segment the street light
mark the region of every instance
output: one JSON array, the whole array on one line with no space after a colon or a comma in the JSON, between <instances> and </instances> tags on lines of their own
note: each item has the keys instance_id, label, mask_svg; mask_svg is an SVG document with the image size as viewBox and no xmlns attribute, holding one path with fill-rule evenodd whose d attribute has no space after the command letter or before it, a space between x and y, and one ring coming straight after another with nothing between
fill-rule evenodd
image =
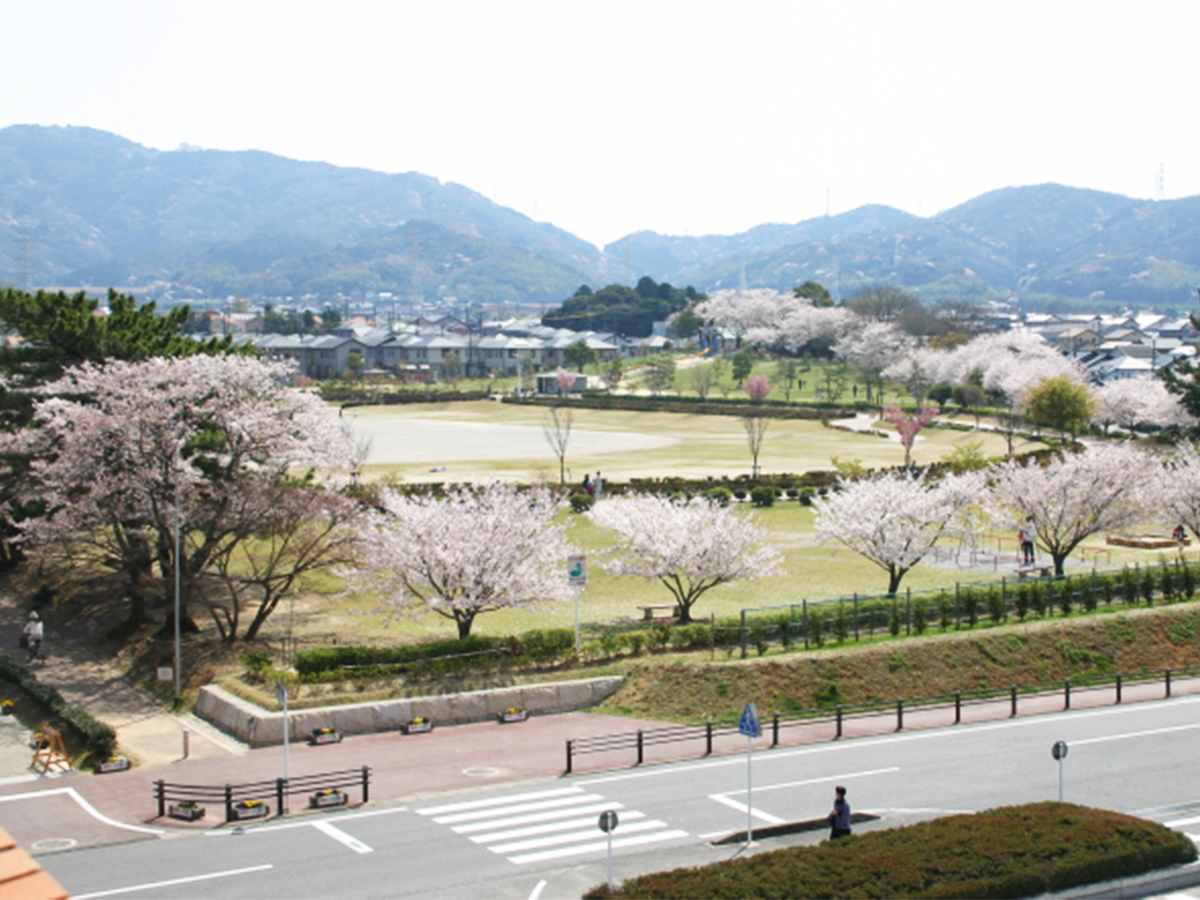
<instances>
[{"instance_id":1,"label":"street light","mask_svg":"<svg viewBox=\"0 0 1200 900\"><path fill-rule=\"evenodd\" d=\"M174 486L174 634L174 700L176 708L180 706L182 695L181 668L181 546L180 483L182 471L181 449L186 439L181 439L175 445Z\"/></svg>"}]
</instances>

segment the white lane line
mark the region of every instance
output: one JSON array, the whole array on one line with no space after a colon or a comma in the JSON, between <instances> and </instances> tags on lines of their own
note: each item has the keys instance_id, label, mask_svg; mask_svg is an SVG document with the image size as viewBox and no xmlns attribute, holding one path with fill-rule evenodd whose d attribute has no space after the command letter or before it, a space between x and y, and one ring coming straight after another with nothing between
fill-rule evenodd
<instances>
[{"instance_id":1,"label":"white lane line","mask_svg":"<svg viewBox=\"0 0 1200 900\"><path fill-rule=\"evenodd\" d=\"M492 828L533 824L585 814L597 814L610 809L624 809L623 804L606 801L588 806L575 807L547 812L522 815L455 826L451 830L459 834L472 834Z\"/></svg>"},{"instance_id":2,"label":"white lane line","mask_svg":"<svg viewBox=\"0 0 1200 900\"><path fill-rule=\"evenodd\" d=\"M972 735L997 730L1050 725L1057 722L1154 712L1162 709L1162 703L1184 706L1200 703L1200 697L1191 696L1161 701L1140 703L1084 712L1069 711L1063 716L1041 714L993 723L948 726L886 737L871 736L802 747L787 751L773 750L760 756L767 762L805 756L846 751L853 748L873 748L885 745ZM584 788L607 783L676 775L708 769L733 766L745 767L744 755L734 753L724 759L686 765L674 765L665 763L658 767L633 772L582 779L575 783Z\"/></svg>"},{"instance_id":3,"label":"white lane line","mask_svg":"<svg viewBox=\"0 0 1200 900\"><path fill-rule=\"evenodd\" d=\"M255 866L206 874L144 884L83 894L72 894L73 900L88 900L95 898L129 893L203 881L252 873L272 869L272 863Z\"/></svg>"},{"instance_id":4,"label":"white lane line","mask_svg":"<svg viewBox=\"0 0 1200 900\"><path fill-rule=\"evenodd\" d=\"M311 820L307 820L278 824L253 826L248 829L240 830L235 829L203 832L205 836L216 837L230 837L235 836L242 837L246 835L301 828L312 827L316 823ZM369 818L407 811L408 807L402 807L381 810L375 810L353 813L345 813L317 821L342 822L355 819Z\"/></svg>"},{"instance_id":5,"label":"white lane line","mask_svg":"<svg viewBox=\"0 0 1200 900\"><path fill-rule=\"evenodd\" d=\"M511 842L487 847L496 854L503 854L592 840L596 838L597 830L594 825L589 829ZM620 824L620 830L625 834L654 831L668 827L664 822L656 820L628 823L623 820Z\"/></svg>"},{"instance_id":6,"label":"white lane line","mask_svg":"<svg viewBox=\"0 0 1200 900\"><path fill-rule=\"evenodd\" d=\"M165 834L164 830L126 824L110 818L102 814L97 810L73 788L68 787L11 795L0 797L0 802L5 802L58 795L67 795L72 799L89 815L105 824L118 828L146 834L157 835Z\"/></svg>"},{"instance_id":7,"label":"white lane line","mask_svg":"<svg viewBox=\"0 0 1200 900\"><path fill-rule=\"evenodd\" d=\"M544 879L538 882L528 900L539 900L542 890L547 886L548 882Z\"/></svg>"},{"instance_id":8,"label":"white lane line","mask_svg":"<svg viewBox=\"0 0 1200 900\"><path fill-rule=\"evenodd\" d=\"M1165 827L1173 829L1190 825L1200 822L1200 817L1192 817L1188 818L1169 821L1162 823Z\"/></svg>"},{"instance_id":9,"label":"white lane line","mask_svg":"<svg viewBox=\"0 0 1200 900\"><path fill-rule=\"evenodd\" d=\"M1166 727L1083 739L1073 740L1068 743L1072 747L1134 738L1192 730L1200 728L1200 723Z\"/></svg>"},{"instance_id":10,"label":"white lane line","mask_svg":"<svg viewBox=\"0 0 1200 900\"><path fill-rule=\"evenodd\" d=\"M510 857L510 861L516 864L525 864L545 861L596 852L602 853L606 851L608 846L607 841L598 841L590 844L544 851ZM617 849L689 837L689 833L681 830L670 831L612 840L612 849Z\"/></svg>"},{"instance_id":11,"label":"white lane line","mask_svg":"<svg viewBox=\"0 0 1200 900\"><path fill-rule=\"evenodd\" d=\"M360 854L373 853L373 848L338 828L327 820L312 822L312 827L346 846Z\"/></svg>"},{"instance_id":12,"label":"white lane line","mask_svg":"<svg viewBox=\"0 0 1200 900\"><path fill-rule=\"evenodd\" d=\"M576 787L558 789L465 802L423 808L416 811L419 815L427 816L443 814L503 805L513 802L521 802L545 799L573 794L583 794L582 788Z\"/></svg>"},{"instance_id":13,"label":"white lane line","mask_svg":"<svg viewBox=\"0 0 1200 900\"><path fill-rule=\"evenodd\" d=\"M556 832L562 829L574 829L590 827L595 828L597 824L597 819L591 816L574 819L562 820L539 825L471 836L470 841L477 843L485 843L495 840L509 840ZM621 823L643 819L647 817L645 813L636 810L621 813L620 819Z\"/></svg>"},{"instance_id":14,"label":"white lane line","mask_svg":"<svg viewBox=\"0 0 1200 900\"><path fill-rule=\"evenodd\" d=\"M754 793L832 782L892 773L900 771L900 767L889 767L881 769L869 770L791 782L763 785L755 785L753 789ZM746 789L721 792L721 796L731 796L746 793ZM715 799L716 795L710 795L710 799Z\"/></svg>"},{"instance_id":15,"label":"white lane line","mask_svg":"<svg viewBox=\"0 0 1200 900\"><path fill-rule=\"evenodd\" d=\"M519 803L486 809L470 811L438 816L433 819L434 823L449 825L480 820L497 816L562 808L577 804L601 801L605 798L598 794L578 794L571 796L525 803Z\"/></svg>"},{"instance_id":16,"label":"white lane line","mask_svg":"<svg viewBox=\"0 0 1200 900\"><path fill-rule=\"evenodd\" d=\"M721 794L709 795L709 799L745 814L748 813L754 817L769 824L784 824L786 820L753 808L748 809L746 804L736 801L725 795Z\"/></svg>"}]
</instances>

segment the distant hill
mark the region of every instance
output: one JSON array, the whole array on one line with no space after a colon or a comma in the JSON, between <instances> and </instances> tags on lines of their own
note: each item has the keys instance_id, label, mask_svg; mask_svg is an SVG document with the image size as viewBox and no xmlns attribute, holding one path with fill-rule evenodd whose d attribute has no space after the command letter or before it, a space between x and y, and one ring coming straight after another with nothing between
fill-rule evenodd
<instances>
[{"instance_id":1,"label":"distant hill","mask_svg":"<svg viewBox=\"0 0 1200 900\"><path fill-rule=\"evenodd\" d=\"M314 294L326 302L339 292L388 291L400 297L458 296L459 301L561 303L581 285L633 284L642 276L704 291L742 285L785 290L812 278L844 297L864 284L899 284L932 301L1017 297L1034 304L1058 298L1167 307L1192 304L1200 277L1200 196L1158 203L1052 184L996 190L928 219L878 204L793 224L767 224L730 236L678 237L641 231L599 249L567 232L496 204L465 187L415 173L391 174L292 160L259 151L153 150L109 133L81 127L12 126L0 130L0 282L20 284L27 271L34 285L108 285L167 300L238 293L248 297Z\"/></svg>"}]
</instances>

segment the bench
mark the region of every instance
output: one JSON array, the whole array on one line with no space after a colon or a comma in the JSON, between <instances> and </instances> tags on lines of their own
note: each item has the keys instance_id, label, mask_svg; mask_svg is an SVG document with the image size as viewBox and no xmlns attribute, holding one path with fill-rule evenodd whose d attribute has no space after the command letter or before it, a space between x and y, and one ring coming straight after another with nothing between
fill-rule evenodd
<instances>
[{"instance_id":1,"label":"bench","mask_svg":"<svg viewBox=\"0 0 1200 900\"><path fill-rule=\"evenodd\" d=\"M1053 565L1048 564L1046 565L1032 565L1020 567L1016 571L1019 578L1024 579L1031 576L1049 578L1053 569Z\"/></svg>"},{"instance_id":2,"label":"bench","mask_svg":"<svg viewBox=\"0 0 1200 900\"><path fill-rule=\"evenodd\" d=\"M643 621L652 621L659 617L657 613L664 611L668 614L661 618L678 618L680 615L680 607L676 604L651 604L637 607L643 611Z\"/></svg>"}]
</instances>

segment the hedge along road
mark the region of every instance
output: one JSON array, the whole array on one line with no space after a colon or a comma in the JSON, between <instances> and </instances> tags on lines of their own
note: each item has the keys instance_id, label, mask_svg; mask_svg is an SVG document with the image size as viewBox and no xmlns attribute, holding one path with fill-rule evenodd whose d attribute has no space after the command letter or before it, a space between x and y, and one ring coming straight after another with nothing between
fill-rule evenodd
<instances>
[{"instance_id":1,"label":"hedge along road","mask_svg":"<svg viewBox=\"0 0 1200 900\"><path fill-rule=\"evenodd\" d=\"M545 408L481 402L358 407L344 412L342 419L358 438L370 441L364 472L366 476L396 475L413 482L463 482L502 479L557 481L558 462L542 431L548 414ZM742 422L739 417L576 409L566 456L569 481L580 481L584 472L602 471L606 478L623 481L633 477L733 477L750 473L751 459ZM767 474L831 469L831 457L860 460L870 468L902 464L904 452L895 441L826 427L816 420L772 420L763 445L760 466ZM1004 439L992 433L929 429L919 437L913 456L919 464L937 460L957 446L981 440L985 454L1003 454Z\"/></svg>"}]
</instances>

